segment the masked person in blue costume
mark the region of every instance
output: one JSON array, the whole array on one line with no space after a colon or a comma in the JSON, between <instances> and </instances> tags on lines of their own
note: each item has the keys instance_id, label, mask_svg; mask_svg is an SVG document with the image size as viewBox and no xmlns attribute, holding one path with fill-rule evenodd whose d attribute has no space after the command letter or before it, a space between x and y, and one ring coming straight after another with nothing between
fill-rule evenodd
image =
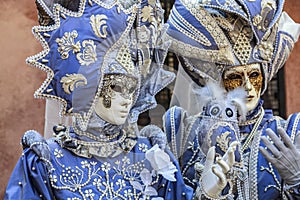
<instances>
[{"instance_id":1,"label":"masked person in blue costume","mask_svg":"<svg viewBox=\"0 0 300 200\"><path fill-rule=\"evenodd\" d=\"M176 0L171 12L168 22L170 26L167 31L168 36L172 41L171 50L177 54L180 62L180 67L177 75L172 104L181 107L174 107L165 114L164 121L165 130L172 150L178 157L186 183L195 188L199 187L197 191L199 199L295 199L300 199L300 126L298 113L290 115L287 120L273 115L271 110L264 110L261 95L265 92L268 83L284 64L299 36L300 28L283 10L283 0ZM223 85L227 92L242 86L246 91L246 104L247 112L245 121L239 121L239 133L236 140L240 145L240 164L237 168L232 162L232 159L226 159L226 154L222 158L214 159L218 147L211 147L207 154L203 152L198 141L190 137L191 144L188 149L179 145L178 138L188 138L197 130L197 126L185 127L187 118L185 114L192 115L202 112L202 107L197 107L202 100L195 93L195 84L202 88L209 80ZM213 109L211 113L219 113ZM184 172L188 165L189 169ZM225 110L222 106L220 110Z\"/></svg>"},{"instance_id":2,"label":"masked person in blue costume","mask_svg":"<svg viewBox=\"0 0 300 200\"><path fill-rule=\"evenodd\" d=\"M140 113L152 108L156 105L154 96L174 79L174 74L163 70L162 66L170 43L163 41L166 28L162 20L163 12L158 1L120 1L80 0L78 9L70 10L58 5L54 5L38 0L38 8L50 17L40 18L44 26L33 27L33 33L43 46L43 51L27 59L27 63L47 72L47 78L35 94L36 97L52 99L62 102L63 107L61 111L61 115L71 115L73 119L71 126L58 125L54 127L54 137L46 141L36 132L31 130L25 133L22 142L25 149L12 174L6 189L5 199L62 199L66 200L85 199L137 199L151 199L155 200L168 199L192 199L192 190L184 184L177 162L172 153L162 143L153 145L147 136L161 135L161 130L155 126L148 126L139 131L137 127L137 120Z\"/></svg>"}]
</instances>

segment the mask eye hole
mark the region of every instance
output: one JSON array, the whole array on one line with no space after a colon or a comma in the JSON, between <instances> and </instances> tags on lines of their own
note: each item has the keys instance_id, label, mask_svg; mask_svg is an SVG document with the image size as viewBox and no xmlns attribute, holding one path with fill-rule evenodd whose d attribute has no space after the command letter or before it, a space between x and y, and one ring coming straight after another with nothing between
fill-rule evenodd
<instances>
[{"instance_id":1,"label":"mask eye hole","mask_svg":"<svg viewBox=\"0 0 300 200\"><path fill-rule=\"evenodd\" d=\"M259 74L258 72L255 72L251 73L249 77L252 78L256 78L260 75Z\"/></svg>"},{"instance_id":2,"label":"mask eye hole","mask_svg":"<svg viewBox=\"0 0 300 200\"><path fill-rule=\"evenodd\" d=\"M220 110L221 109L217 106L213 106L210 110L210 114L213 116L217 116L219 114Z\"/></svg>"},{"instance_id":3,"label":"mask eye hole","mask_svg":"<svg viewBox=\"0 0 300 200\"><path fill-rule=\"evenodd\" d=\"M233 73L233 74L228 75L227 79L232 80L243 79L242 75Z\"/></svg>"},{"instance_id":4,"label":"mask eye hole","mask_svg":"<svg viewBox=\"0 0 300 200\"><path fill-rule=\"evenodd\" d=\"M121 93L122 91L122 87L118 85L112 85L110 86L113 91Z\"/></svg>"},{"instance_id":5,"label":"mask eye hole","mask_svg":"<svg viewBox=\"0 0 300 200\"><path fill-rule=\"evenodd\" d=\"M233 112L232 109L228 108L226 108L226 114L228 117L232 117L233 116Z\"/></svg>"}]
</instances>

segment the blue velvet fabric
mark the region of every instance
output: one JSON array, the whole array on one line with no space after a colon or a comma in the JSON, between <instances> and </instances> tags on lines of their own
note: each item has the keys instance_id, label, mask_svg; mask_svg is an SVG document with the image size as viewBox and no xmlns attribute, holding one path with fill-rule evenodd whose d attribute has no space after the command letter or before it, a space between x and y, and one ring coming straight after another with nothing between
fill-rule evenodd
<instances>
[{"instance_id":1,"label":"blue velvet fabric","mask_svg":"<svg viewBox=\"0 0 300 200\"><path fill-rule=\"evenodd\" d=\"M246 149L243 153L250 153L250 158L248 172L250 183L250 193L254 195L252 198L261 200L270 199L282 199L286 195L290 199L299 199L299 193L300 183L291 188L289 191L283 189L284 180L282 180L277 171L262 155L258 149L259 146L264 146L259 136L257 140L254 141L255 144ZM202 151L197 150L198 143L195 134L193 137L189 137L189 142L193 142L193 148L187 148L183 154L178 158L184 178L187 184L194 188L198 187L198 182L195 182L196 177L194 167L191 163L199 162L204 164L205 160L205 156ZM265 114L257 130L261 130L261 136L266 136L266 129L270 127L276 134L278 126L285 127L288 134L293 139L300 129L300 125L299 121L300 117L299 113L293 114L286 120L273 116L272 110L265 110ZM169 109L165 115L165 123L164 125L170 147L174 142L173 134L175 130L176 139L180 137L179 134L184 122L183 117L184 114L182 109L178 107L174 107L172 113ZM250 133L253 127L253 123L252 125L240 126L240 131L244 133ZM189 130L191 135L195 132L195 126ZM177 144L176 149L182 148ZM237 193L235 193L235 198L237 198ZM251 171L252 169L256 169L256 171ZM194 124L198 124L196 120ZM189 168L185 167L189 165ZM261 107L261 103L259 107Z\"/></svg>"},{"instance_id":2,"label":"blue velvet fabric","mask_svg":"<svg viewBox=\"0 0 300 200\"><path fill-rule=\"evenodd\" d=\"M30 149L25 149L13 172L5 193L5 200L12 199L10 200L22 199L26 200L31 199L54 199L58 200L75 199L139 199L143 197L141 191L134 189L133 185L128 177L138 177L140 169L144 166L151 171L150 163L145 158L145 148L151 148L150 141L146 138L139 138L137 143L132 151L127 154L123 154L115 158L83 158L75 155L71 152L62 148L53 140L47 140L51 154L51 164L54 170L48 170L44 162ZM164 199L192 199L193 190L185 185L183 180L176 160L172 155L169 150L166 150L178 170L175 174L176 181L172 182L159 175L152 186L157 191L158 195L150 198L162 197ZM139 181L146 194L147 191L143 181ZM133 194L137 194L138 198L134 198Z\"/></svg>"}]
</instances>

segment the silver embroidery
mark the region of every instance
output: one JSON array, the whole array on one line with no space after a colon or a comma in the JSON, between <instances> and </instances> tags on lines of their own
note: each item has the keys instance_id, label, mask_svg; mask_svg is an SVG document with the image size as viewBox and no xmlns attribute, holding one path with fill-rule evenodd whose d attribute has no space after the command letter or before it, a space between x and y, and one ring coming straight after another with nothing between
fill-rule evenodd
<instances>
[{"instance_id":1,"label":"silver embroidery","mask_svg":"<svg viewBox=\"0 0 300 200\"><path fill-rule=\"evenodd\" d=\"M63 152L59 149L54 149L54 160L61 168L61 173L56 173L56 171L52 171L49 177L52 187L58 190L68 190L81 195L82 199L94 199L94 197L98 196L100 200L105 199L114 199L118 197L121 199L139 199L144 198L148 199L152 196L157 196L158 194L153 185L158 182L159 176L158 174L152 173L146 167L145 158L134 163L132 163L132 159L126 156L122 157L122 158L112 162L89 161L85 160L81 161L79 165L74 166L65 162Z\"/></svg>"},{"instance_id":2,"label":"silver embroidery","mask_svg":"<svg viewBox=\"0 0 300 200\"><path fill-rule=\"evenodd\" d=\"M81 65L86 65L86 66L91 64L95 62L97 59L96 49L96 45L95 45L93 40L85 40L82 42L82 46L84 47L83 53L78 53L76 56L76 57Z\"/></svg>"},{"instance_id":3,"label":"silver embroidery","mask_svg":"<svg viewBox=\"0 0 300 200\"><path fill-rule=\"evenodd\" d=\"M76 87L83 86L87 84L87 79L81 74L66 74L66 76L62 77L60 81L64 90L67 94L71 94L74 90Z\"/></svg>"},{"instance_id":4,"label":"silver embroidery","mask_svg":"<svg viewBox=\"0 0 300 200\"><path fill-rule=\"evenodd\" d=\"M271 174L275 181L276 185L267 185L264 189L265 193L269 188L274 188L280 192L281 191L280 182L277 178L274 172L273 166L271 164L270 162L268 167L261 166L260 169L262 171L266 171Z\"/></svg>"},{"instance_id":5,"label":"silver embroidery","mask_svg":"<svg viewBox=\"0 0 300 200\"><path fill-rule=\"evenodd\" d=\"M78 36L78 34L76 30L75 30L71 32L65 32L63 37L61 38L57 38L56 41L57 42L59 47L58 46L58 51L60 54L62 59L67 59L69 56L69 52L73 50L73 53L77 53L81 51L80 50L81 46L79 41L75 43L75 38L79 37Z\"/></svg>"},{"instance_id":6,"label":"silver embroidery","mask_svg":"<svg viewBox=\"0 0 300 200\"><path fill-rule=\"evenodd\" d=\"M97 36L101 38L106 38L108 33L107 32L107 16L102 14L97 14L99 15L92 15L90 18L90 23L95 34Z\"/></svg>"}]
</instances>

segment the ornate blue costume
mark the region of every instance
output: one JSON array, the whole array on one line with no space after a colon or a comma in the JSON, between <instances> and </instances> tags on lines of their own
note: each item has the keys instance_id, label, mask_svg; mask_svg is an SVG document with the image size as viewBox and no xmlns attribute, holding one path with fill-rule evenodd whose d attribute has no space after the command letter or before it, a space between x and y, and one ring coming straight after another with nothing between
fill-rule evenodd
<instances>
[{"instance_id":1,"label":"ornate blue costume","mask_svg":"<svg viewBox=\"0 0 300 200\"><path fill-rule=\"evenodd\" d=\"M139 138L135 146L129 153L125 153L113 158L85 158L76 156L71 152L62 147L56 142L51 140L47 141L48 146L51 152L49 161L41 159L34 151L28 148L24 152L22 157L17 164L7 188L5 199L95 199L137 199L149 197L152 199L159 199L158 197L165 199L191 199L191 194L187 191L179 170L175 174L176 181L171 182L159 175L150 179L152 167L149 162L145 157L145 153L151 146L148 138ZM48 165L52 168L47 168L46 161ZM172 159L176 164L176 159Z\"/></svg>"},{"instance_id":2,"label":"ornate blue costume","mask_svg":"<svg viewBox=\"0 0 300 200\"><path fill-rule=\"evenodd\" d=\"M57 100L62 102L61 115L71 115L74 123L69 127L58 125L54 127L54 138L45 141L35 130L26 132L22 142L25 149L13 172L6 190L5 199L97 199L151 199L155 200L168 199L191 199L193 194L192 189L186 186L182 178L178 164L172 153L162 145L153 145L146 136L153 135L159 139L162 134L161 130L155 126L149 126L139 131L136 123L140 113L152 108L156 105L155 95L174 79L174 74L163 70L162 66L170 43L162 40L166 30L162 17L163 11L158 1L152 1L144 0L140 1L82 0L77 11L72 11L57 5L51 10L44 1L38 0L39 7L49 14L54 24L47 26L38 26L33 28L33 32L45 49L40 53L27 59L28 63L47 72L48 76L42 86L36 91L35 96Z\"/></svg>"},{"instance_id":3,"label":"ornate blue costume","mask_svg":"<svg viewBox=\"0 0 300 200\"><path fill-rule=\"evenodd\" d=\"M286 120L273 115L271 110L263 110L260 96L265 90L268 83L283 65L299 36L299 26L282 11L284 1L264 0L203 0L197 1L177 0L172 9L168 22L170 26L167 32L172 42L171 50L177 54L181 65L177 76L172 103L180 107L173 107L164 115L164 124L170 146L174 154L178 157L185 182L195 189L199 186L205 189L199 191L201 199L300 199L299 161L285 165L284 169L293 169L294 175L290 174L294 184L286 184L288 179L284 180L282 167L280 176L277 169L278 165L270 161L282 158L286 152L281 152L280 156L275 155L281 142L277 139L276 148L270 144L264 145L267 139L272 140L283 136L278 133L277 128L283 127L290 140L295 144L299 135L299 113L293 114ZM202 177L205 170L206 154L203 150L203 145L207 141L201 133L202 125L205 121L202 113L208 108L200 104L203 99L194 94L193 84L203 87L208 81L212 81L223 84L228 91L238 87L244 87L248 93L247 102L256 99L257 103L249 109L244 122L239 121L236 141L240 142L239 150L242 166L233 166L234 175L223 171L226 183L224 187L220 187L220 194L209 193L201 183L205 183L212 181ZM265 149L273 154L266 158L261 149ZM277 134L276 138L268 133L272 131ZM225 142L231 139L224 136ZM299 148L295 153L299 157ZM221 107L222 112L227 107ZM292 149L299 144L299 138L297 143ZM295 168L288 166L295 164ZM211 127L205 127L208 131ZM285 145L287 140L283 138Z\"/></svg>"},{"instance_id":4,"label":"ornate blue costume","mask_svg":"<svg viewBox=\"0 0 300 200\"><path fill-rule=\"evenodd\" d=\"M259 146L263 145L260 139L261 136L266 135L265 129L270 128L275 131L279 126L284 127L291 138L294 139L300 127L299 121L300 117L299 113L293 114L286 120L273 115L272 110L265 110L265 113L258 126L257 131L250 145L243 150L243 159L244 165L248 167L238 178L236 183L240 190L234 194L236 199L240 199L242 194L242 199L283 199L287 197L290 199L296 199L300 198L299 188L299 184L287 189L288 188L283 189L283 181L278 174L277 170L262 156L258 149ZM197 176L193 165L198 162L204 163L206 155L201 152L200 146L198 138L190 138L194 142L192 147L188 148L179 159L179 160L184 179L188 185L196 189L198 185ZM177 143L171 140L180 136L175 134L180 133L180 128L183 128L184 116L186 113L180 107L172 107L165 115L165 128L170 146L175 143ZM252 131L256 121L255 120L258 116L261 107L260 105L255 116L239 126L241 133L248 134ZM190 134L196 137L194 133L201 118L199 117L195 118L195 122L186 134ZM245 141L241 143L244 145Z\"/></svg>"}]
</instances>

